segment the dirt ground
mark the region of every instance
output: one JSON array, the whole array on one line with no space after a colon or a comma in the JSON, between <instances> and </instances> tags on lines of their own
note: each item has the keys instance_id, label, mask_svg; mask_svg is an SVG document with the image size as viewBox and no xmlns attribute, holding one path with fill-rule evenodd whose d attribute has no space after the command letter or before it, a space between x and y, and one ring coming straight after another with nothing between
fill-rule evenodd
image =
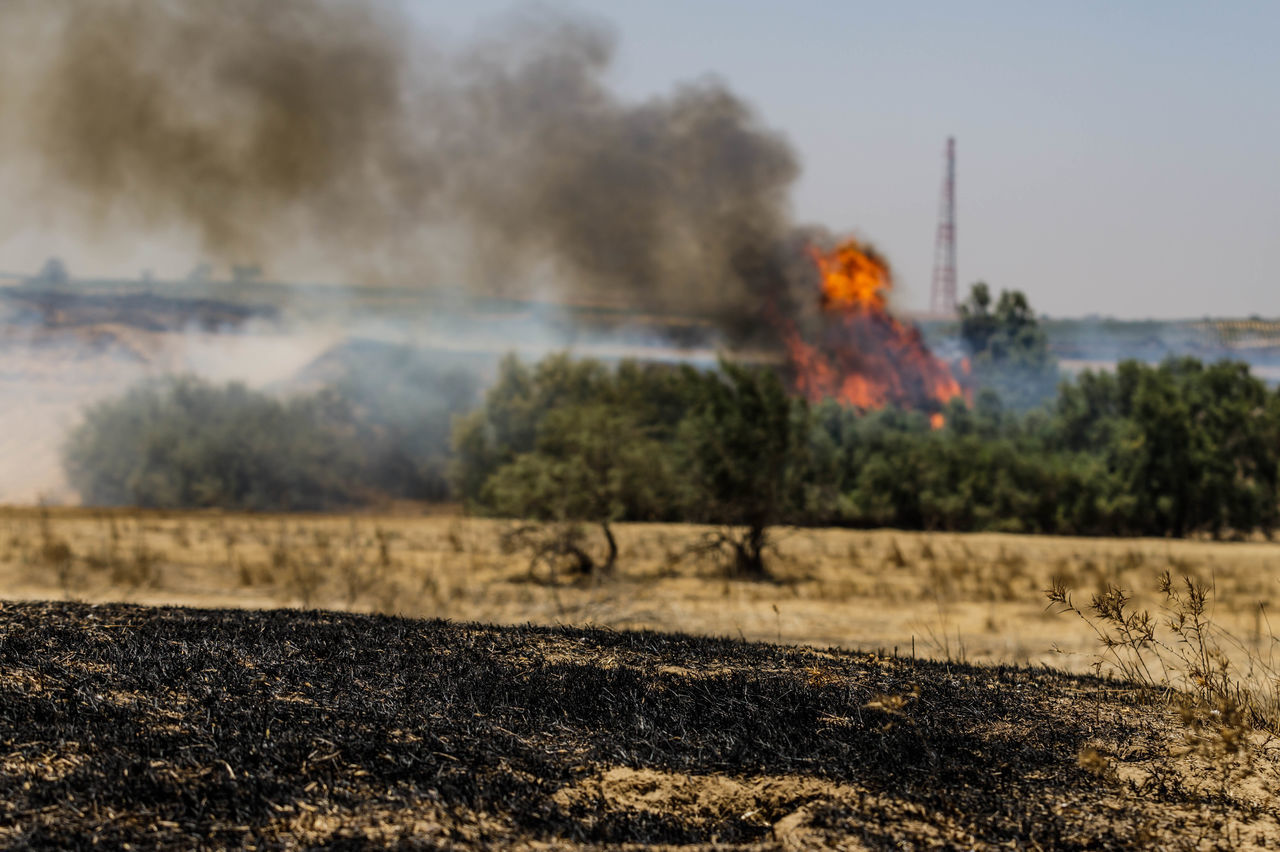
<instances>
[{"instance_id":1,"label":"dirt ground","mask_svg":"<svg viewBox=\"0 0 1280 852\"><path fill-rule=\"evenodd\" d=\"M1137 604L1159 614L1158 577L1165 571L1212 585L1209 617L1234 638L1233 654L1268 663L1279 655L1271 614L1280 604L1280 546L1263 541L1237 542L1089 539L983 534L967 535L841 530L781 530L773 566L778 582L727 581L714 563L686 554L704 530L682 525L626 524L616 527L621 549L616 577L605 581L551 582L544 568L531 572L527 555L504 552L501 539L508 522L463 518L455 512L340 516L15 509L0 510L0 597L253 608L296 606L507 624L592 625L623 629L658 629L781 643L882 651L895 656L991 663L1041 664L1084 672L1097 660L1098 638L1080 618L1052 612L1043 591L1056 579L1069 585L1082 608L1108 582L1132 591Z\"/></svg>"}]
</instances>

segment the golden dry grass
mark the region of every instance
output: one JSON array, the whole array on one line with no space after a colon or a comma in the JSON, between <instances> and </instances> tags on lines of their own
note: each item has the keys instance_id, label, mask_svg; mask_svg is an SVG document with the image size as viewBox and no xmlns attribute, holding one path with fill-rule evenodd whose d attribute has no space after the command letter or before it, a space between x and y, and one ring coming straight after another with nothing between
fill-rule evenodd
<instances>
[{"instance_id":1,"label":"golden dry grass","mask_svg":"<svg viewBox=\"0 0 1280 852\"><path fill-rule=\"evenodd\" d=\"M1276 646L1269 617L1280 596L1280 548L1269 543L1061 538L988 534L965 535L843 530L788 530L780 532L775 584L725 580L712 564L681 555L702 531L688 525L619 525L619 575L610 581L549 584L544 573L531 575L526 556L503 552L500 541L506 522L455 516L263 515L15 508L0 510L0 596L13 599L75 598L79 600L247 607L305 606L510 624L526 622L672 630L777 642L873 649L909 656L1050 665L1076 671L1088 668L1098 654L1097 638L1082 620L1047 611L1043 589L1062 578L1083 605L1109 582L1133 591L1137 606L1157 607L1156 580L1165 571L1213 585L1212 621L1240 638L1248 653L1269 661Z\"/></svg>"}]
</instances>

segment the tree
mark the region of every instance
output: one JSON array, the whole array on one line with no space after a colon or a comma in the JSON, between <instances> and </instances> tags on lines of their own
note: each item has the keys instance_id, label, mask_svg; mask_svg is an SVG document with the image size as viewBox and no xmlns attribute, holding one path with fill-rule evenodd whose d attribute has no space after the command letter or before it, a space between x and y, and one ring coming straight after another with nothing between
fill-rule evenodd
<instances>
[{"instance_id":1,"label":"tree","mask_svg":"<svg viewBox=\"0 0 1280 852\"><path fill-rule=\"evenodd\" d=\"M527 529L521 543L536 559L564 559L572 570L581 573L611 574L618 558L618 547L611 524L625 517L637 519L653 518L668 510L675 496L663 446L646 435L629 411L603 402L552 409L539 426L536 450L519 455L496 471L484 484L484 501L501 515L552 522L555 526L545 530ZM602 561L597 561L586 551L573 528L583 522L599 524L608 549Z\"/></svg>"},{"instance_id":2,"label":"tree","mask_svg":"<svg viewBox=\"0 0 1280 852\"><path fill-rule=\"evenodd\" d=\"M92 407L70 437L63 456L69 479L86 503L100 505L132 505L155 508L220 508L254 510L308 510L355 503L361 498L359 427L345 403L329 392L284 402L236 384L217 386L190 377L138 386L121 397Z\"/></svg>"},{"instance_id":3,"label":"tree","mask_svg":"<svg viewBox=\"0 0 1280 852\"><path fill-rule=\"evenodd\" d=\"M990 290L984 282L975 283L967 300L959 306L961 338L970 359L975 380L980 387L995 389L1009 406L1023 410L1038 405L1053 394L1058 378L1056 363L1048 351L1047 338L1024 294L1019 291L1002 291L993 311Z\"/></svg>"},{"instance_id":4,"label":"tree","mask_svg":"<svg viewBox=\"0 0 1280 852\"><path fill-rule=\"evenodd\" d=\"M743 367L722 360L719 373L705 374L701 404L682 424L681 437L693 488L695 512L700 518L723 526L707 540L708 547L728 550L730 571L735 575L756 579L768 578L763 554L769 545L769 527L785 521L799 502L801 455L807 436L808 407L803 401L792 401L777 374L767 369Z\"/></svg>"},{"instance_id":5,"label":"tree","mask_svg":"<svg viewBox=\"0 0 1280 852\"><path fill-rule=\"evenodd\" d=\"M1276 523L1280 498L1277 479L1280 474L1280 400L1241 363L1222 362L1207 367L1194 358L1168 359L1157 368L1135 361L1120 362L1114 374L1085 372L1074 383L1064 383L1051 424L1051 441L1058 449L1097 457L1103 464L1097 475L1105 485L1106 526L1115 533L1182 536L1197 532L1242 534L1259 528L1269 535Z\"/></svg>"},{"instance_id":6,"label":"tree","mask_svg":"<svg viewBox=\"0 0 1280 852\"><path fill-rule=\"evenodd\" d=\"M453 430L454 461L450 468L450 478L456 495L475 508L484 508L484 488L489 477L520 454L531 452L536 448L540 426L549 413L559 407L586 403L607 397L610 374L600 362L588 359L575 361L565 354L547 356L531 369L511 354L500 362L497 380L487 392L482 407L456 421Z\"/></svg>"}]
</instances>

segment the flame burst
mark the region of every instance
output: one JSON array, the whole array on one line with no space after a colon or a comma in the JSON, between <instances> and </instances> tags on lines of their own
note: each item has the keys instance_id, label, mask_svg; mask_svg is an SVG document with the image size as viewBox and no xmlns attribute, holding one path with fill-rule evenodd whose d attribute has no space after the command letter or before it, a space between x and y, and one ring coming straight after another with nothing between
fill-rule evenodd
<instances>
[{"instance_id":1,"label":"flame burst","mask_svg":"<svg viewBox=\"0 0 1280 852\"><path fill-rule=\"evenodd\" d=\"M939 408L965 392L946 364L929 352L918 328L897 321L888 311L888 295L893 286L888 264L850 239L828 253L810 249L821 278L821 305L825 323L820 341L806 342L793 326L786 331L786 341L794 370L796 391L814 402L830 398L859 409L878 409L890 404L927 411L934 429L945 423Z\"/></svg>"}]
</instances>

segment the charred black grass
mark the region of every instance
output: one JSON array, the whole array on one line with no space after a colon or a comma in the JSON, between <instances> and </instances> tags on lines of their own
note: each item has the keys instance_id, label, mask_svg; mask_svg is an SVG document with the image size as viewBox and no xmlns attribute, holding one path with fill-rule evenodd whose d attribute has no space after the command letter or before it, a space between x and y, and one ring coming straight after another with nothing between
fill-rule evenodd
<instances>
[{"instance_id":1,"label":"charred black grass","mask_svg":"<svg viewBox=\"0 0 1280 852\"><path fill-rule=\"evenodd\" d=\"M1085 744L1100 737L1154 750L1156 707L1136 707L1139 692L1102 681L1028 669L971 667L677 635L531 627L509 628L320 612L201 610L9 602L0 612L0 843L33 848L132 843L150 847L404 844L439 847L506 847L532 842L592 845L635 843L773 843L772 824L807 805L814 829L854 835L875 848L947 837L965 845L1034 844L1061 848L1140 845L1149 825L1137 810L1095 818L1104 798L1117 795L1076 760ZM777 796L751 813L679 812L556 795L614 766L700 776L818 779L857 793L851 797Z\"/></svg>"}]
</instances>

